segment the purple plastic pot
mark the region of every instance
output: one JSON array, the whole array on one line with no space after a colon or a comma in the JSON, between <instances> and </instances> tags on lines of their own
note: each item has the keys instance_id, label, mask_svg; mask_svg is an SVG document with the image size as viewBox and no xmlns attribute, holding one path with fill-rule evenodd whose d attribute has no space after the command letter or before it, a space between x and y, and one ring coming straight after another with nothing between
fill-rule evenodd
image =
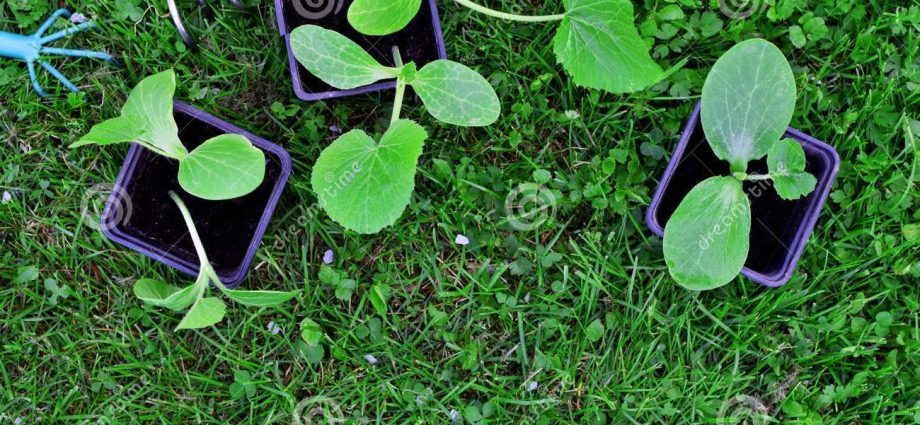
<instances>
[{"instance_id":1,"label":"purple plastic pot","mask_svg":"<svg viewBox=\"0 0 920 425\"><path fill-rule=\"evenodd\" d=\"M807 197L794 201L785 201L778 197L770 182L745 182L745 189L751 201L752 222L750 252L742 273L754 282L770 287L780 287L790 280L827 198L834 180L839 170L840 158L832 147L790 127L784 136L801 143L806 155L807 170L818 178L816 190ZM663 237L665 225L680 203L693 187L707 178L719 175L730 175L728 163L717 158L706 141L700 120L700 103L695 108L663 177L654 194L646 215L647 224L655 234ZM749 163L749 172L766 173L767 167L765 159Z\"/></svg>"},{"instance_id":2,"label":"purple plastic pot","mask_svg":"<svg viewBox=\"0 0 920 425\"><path fill-rule=\"evenodd\" d=\"M420 69L424 64L447 57L439 15L435 0L429 0L424 3L419 13L406 28L394 34L382 37L366 36L353 29L347 19L347 11L353 0L326 0L319 2L319 6L311 6L311 1L301 0L275 0L277 21L280 34L284 37L288 55L294 90L297 97L305 101L314 101L375 92L395 88L395 81L385 81L349 90L338 90L323 82L311 74L296 60L291 47L290 32L303 25L311 24L339 32L359 44L381 63L393 67L392 46L399 46L405 62L414 61Z\"/></svg>"},{"instance_id":3,"label":"purple plastic pot","mask_svg":"<svg viewBox=\"0 0 920 425\"><path fill-rule=\"evenodd\" d=\"M246 276L292 169L292 162L289 153L279 146L184 103L176 101L174 105L174 115L180 130L179 137L190 151L208 139L221 134L241 134L266 153L266 179L254 192L240 198L226 201L208 201L197 198L185 192L178 183L178 161L155 154L135 143L131 146L113 191L106 204L101 220L101 227L109 239L190 275L197 276L200 263L187 229L179 210L167 193L174 190L187 205L211 262L222 281L228 287L237 287Z\"/></svg>"}]
</instances>

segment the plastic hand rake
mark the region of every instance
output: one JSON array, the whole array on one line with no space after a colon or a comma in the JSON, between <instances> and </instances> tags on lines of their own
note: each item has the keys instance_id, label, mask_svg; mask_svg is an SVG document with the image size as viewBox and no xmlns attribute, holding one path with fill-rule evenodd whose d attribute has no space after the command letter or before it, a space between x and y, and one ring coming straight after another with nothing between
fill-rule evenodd
<instances>
[{"instance_id":1,"label":"plastic hand rake","mask_svg":"<svg viewBox=\"0 0 920 425\"><path fill-rule=\"evenodd\" d=\"M43 35L53 25L56 19L61 18L68 19L72 16L70 12L63 8L58 10L32 35L23 35L0 31L0 56L26 62L33 88L42 97L48 96L38 82L35 63L39 64L66 87L73 92L79 92L78 88L72 83L59 71L43 58L48 55L59 56L94 58L107 61L116 65L120 65L112 56L106 53L84 50L77 50L46 47L47 44L85 30L97 28L96 24L89 22L82 23L64 30L48 35Z\"/></svg>"}]
</instances>

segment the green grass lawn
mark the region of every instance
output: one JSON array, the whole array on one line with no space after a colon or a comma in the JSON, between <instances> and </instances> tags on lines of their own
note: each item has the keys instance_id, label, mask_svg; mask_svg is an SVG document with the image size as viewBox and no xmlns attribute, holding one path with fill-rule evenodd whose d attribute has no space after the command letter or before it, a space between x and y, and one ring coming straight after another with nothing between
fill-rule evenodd
<instances>
[{"instance_id":1,"label":"green grass lawn","mask_svg":"<svg viewBox=\"0 0 920 425\"><path fill-rule=\"evenodd\" d=\"M0 424L256 423L290 424L296 409L321 424L323 411L352 423L737 423L920 424L920 213L917 208L920 117L920 5L894 0L784 0L743 20L726 17L715 0L634 0L639 25L663 67L688 58L687 66L650 90L624 97L575 87L555 63L552 48L553 26L509 23L473 14L446 0L439 1L449 57L473 67L490 79L503 103L503 116L493 127L468 130L436 123L411 96L403 115L419 120L430 132L411 205L398 224L370 237L347 233L316 208L310 181L312 163L336 135L330 128L384 131L391 108L391 92L309 104L295 99L272 3L265 0L241 14L224 2L216 20L203 22L206 48L199 54L186 50L169 21L164 0L74 1L61 3L98 21L104 29L57 43L70 48L91 47L119 54L125 69L86 59L55 62L84 92L68 96L56 82L43 77L43 86L57 95L42 100L31 90L24 65L0 58L0 359ZM144 305L130 292L135 279L152 276L181 284L189 277L110 242L83 219L84 194L96 184L114 182L128 147L67 149L94 124L116 115L130 88L144 76L175 67L181 99L284 146L294 157L294 171L244 288L303 291L283 308L230 308L226 320L206 330L173 332L182 315ZM778 44L793 65L800 93L793 126L834 146L842 158L841 172L791 283L779 289L762 288L742 277L722 289L701 293L686 291L671 280L662 255L662 242L644 224L644 212L714 61L736 42L759 36ZM548 178L558 198L551 219L535 230L516 231L505 212L505 199L517 186ZM43 0L4 0L0 2L0 30L31 33L60 3ZM491 7L528 14L560 13L561 1L488 1ZM309 317L325 332L319 348L301 342L299 323ZM380 315L369 300L372 285L390 288L386 312ZM335 297L342 278L357 283L349 300ZM335 262L321 274L324 251L334 250ZM470 238L469 246L455 244L457 234Z\"/></svg>"}]
</instances>

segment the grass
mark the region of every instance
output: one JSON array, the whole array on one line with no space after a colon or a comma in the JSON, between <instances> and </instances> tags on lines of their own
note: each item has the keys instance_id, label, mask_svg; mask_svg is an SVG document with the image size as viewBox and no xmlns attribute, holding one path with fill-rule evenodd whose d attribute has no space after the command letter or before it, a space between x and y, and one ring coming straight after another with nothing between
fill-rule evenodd
<instances>
[{"instance_id":1,"label":"grass","mask_svg":"<svg viewBox=\"0 0 920 425\"><path fill-rule=\"evenodd\" d=\"M40 99L30 90L23 65L0 60L0 190L12 197L0 206L0 423L106 424L143 423L290 423L300 400L326 396L298 407L309 413L341 411L350 423L732 423L730 418L768 414L777 423L920 423L920 255L916 201L920 10L895 1L780 2L801 5L784 18L780 7L737 21L720 14L715 2L680 2L685 18L666 22L652 11L666 3L635 2L644 33L654 36L659 61L666 66L688 57L688 66L651 90L631 96L601 94L574 87L553 62L551 25L519 25L473 15L446 1L440 2L449 56L476 68L490 79L504 103L504 117L493 127L471 130L439 125L412 105L404 111L431 130L412 204L398 224L373 237L348 234L315 209L309 179L312 162L335 135L328 128L383 130L390 109L389 93L307 105L293 98L284 50L269 1L240 14L226 4L207 28L207 48L198 54L185 50L166 17L165 4L122 0L114 2L73 1L69 7L101 22L104 29L60 44L116 51L127 65L123 70L88 60L60 61L60 69L83 89L83 95ZM129 289L143 275L181 282L188 277L109 242L80 218L84 193L95 184L114 182L127 148L71 151L65 147L96 123L115 114L129 88L146 75L175 66L180 79L179 98L285 146L294 158L294 172L245 287L304 291L285 309L232 308L225 322L203 331L173 333L180 316L140 304ZM736 42L756 35L775 41L794 63L800 96L793 126L836 147L843 160L841 172L792 282L780 289L764 289L743 278L715 292L691 293L674 285L662 260L661 243L642 222L644 210L715 59ZM510 190L545 175L549 170L559 199L554 218L535 231L518 232L509 225L503 205ZM30 33L56 4L16 0L0 3L0 29ZM333 286L319 279L321 259L326 249L335 250L335 270L358 284L349 301L336 299ZM489 6L522 13L559 13L559 3L488 1ZM323 327L322 351L301 344L298 323L308 317ZM375 283L391 289L386 314L378 314L369 301ZM797 25L810 37L801 49L792 45L788 28ZM453 243L457 233L472 239L464 248ZM61 89L46 78L46 89Z\"/></svg>"}]
</instances>

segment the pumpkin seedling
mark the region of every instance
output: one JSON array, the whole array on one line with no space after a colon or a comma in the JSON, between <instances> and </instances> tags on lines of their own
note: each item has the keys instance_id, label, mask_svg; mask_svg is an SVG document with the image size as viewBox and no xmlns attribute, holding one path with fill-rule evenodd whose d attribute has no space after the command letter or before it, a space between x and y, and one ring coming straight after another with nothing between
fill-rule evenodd
<instances>
[{"instance_id":1,"label":"pumpkin seedling","mask_svg":"<svg viewBox=\"0 0 920 425\"><path fill-rule=\"evenodd\" d=\"M201 240L188 209L180 197L174 192L170 191L169 195L179 209L186 223L201 264L198 278L194 283L184 288L179 288L169 284L152 279L140 279L135 283L134 294L145 303L177 311L189 309L175 330L205 328L221 321L225 314L226 306L220 298L207 296L212 283L226 296L236 302L247 306L260 307L276 306L286 302L296 296L297 292L231 290L224 286L209 261Z\"/></svg>"},{"instance_id":2,"label":"pumpkin seedling","mask_svg":"<svg viewBox=\"0 0 920 425\"><path fill-rule=\"evenodd\" d=\"M634 10L631 0L564 0L565 13L543 16L523 16L498 11L484 7L469 0L455 0L458 4L487 15L507 20L529 23L544 22L558 22L559 26L554 39L554 50L558 61L571 76L577 85L617 93L631 93L647 88L683 66L684 61L666 72L651 58L649 48L641 37L635 25ZM355 29L366 35L381 36L396 32L407 26L420 9L422 0L354 0L348 11L348 20Z\"/></svg>"},{"instance_id":3,"label":"pumpkin seedling","mask_svg":"<svg viewBox=\"0 0 920 425\"><path fill-rule=\"evenodd\" d=\"M71 148L92 144L103 145L135 142L156 153L179 161L178 181L183 189L194 196L208 200L225 200L241 197L257 189L264 179L266 166L264 153L243 136L234 134L220 135L205 142L190 153L178 138L179 130L173 115L173 99L176 87L176 77L173 69L145 78L132 91L119 116L96 125L78 141L72 144Z\"/></svg>"},{"instance_id":4,"label":"pumpkin seedling","mask_svg":"<svg viewBox=\"0 0 920 425\"><path fill-rule=\"evenodd\" d=\"M306 69L328 84L339 89L350 89L393 78L397 81L395 101L389 128L378 142L362 130L354 130L341 136L322 152L313 169L312 184L321 205L332 219L349 229L366 234L375 233L392 224L401 216L409 202L414 188L417 163L429 134L416 122L399 118L407 86L411 86L434 118L449 124L468 127L489 125L497 120L501 107L498 97L488 81L476 72L459 63L445 60L433 61L419 70L413 62L402 64L398 50L394 48L395 67L387 67L378 62L357 44L337 32L308 24L291 32L291 44L295 56Z\"/></svg>"},{"instance_id":5,"label":"pumpkin seedling","mask_svg":"<svg viewBox=\"0 0 920 425\"><path fill-rule=\"evenodd\" d=\"M753 39L738 44L723 55L711 70L704 85L701 103L701 119L706 138L716 156L730 164L731 176L716 176L699 183L687 194L666 224L664 236L664 255L671 274L680 285L692 290L706 290L718 288L730 282L742 271L750 249L751 203L743 188L744 181L771 181L778 195L785 200L794 200L808 195L815 190L816 178L805 171L806 159L802 146L794 140L782 138L792 120L796 99L796 85L791 67L779 48L765 40ZM768 174L749 174L747 169L749 162L761 159L767 155Z\"/></svg>"}]
</instances>

